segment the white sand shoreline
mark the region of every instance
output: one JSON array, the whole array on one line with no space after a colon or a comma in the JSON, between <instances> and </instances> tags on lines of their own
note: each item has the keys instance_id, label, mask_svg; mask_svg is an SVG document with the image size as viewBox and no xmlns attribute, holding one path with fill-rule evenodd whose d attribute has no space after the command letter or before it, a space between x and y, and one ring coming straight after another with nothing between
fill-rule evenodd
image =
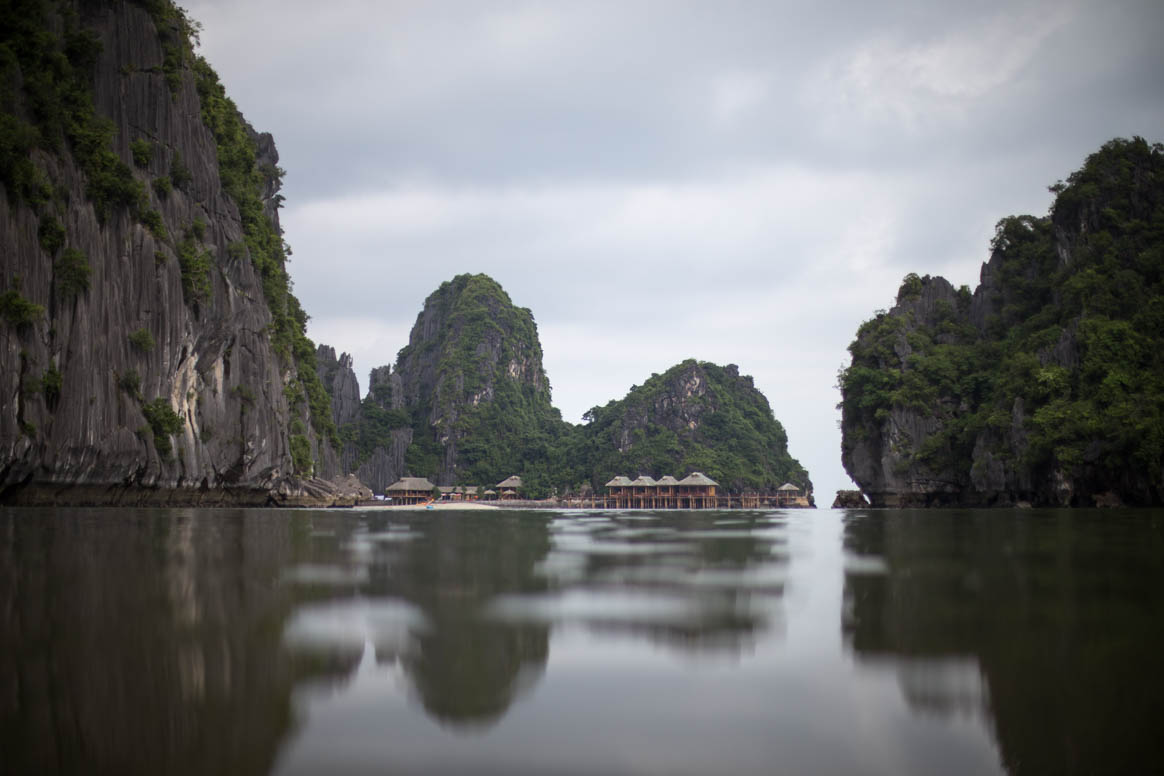
<instances>
[{"instance_id":1,"label":"white sand shoreline","mask_svg":"<svg viewBox=\"0 0 1164 776\"><path fill-rule=\"evenodd\" d=\"M358 505L353 509L364 510L417 511L464 511L495 510L501 508L496 505L477 502L435 502L430 507L423 504L409 505L395 505L385 502L386 503L366 504Z\"/></svg>"}]
</instances>

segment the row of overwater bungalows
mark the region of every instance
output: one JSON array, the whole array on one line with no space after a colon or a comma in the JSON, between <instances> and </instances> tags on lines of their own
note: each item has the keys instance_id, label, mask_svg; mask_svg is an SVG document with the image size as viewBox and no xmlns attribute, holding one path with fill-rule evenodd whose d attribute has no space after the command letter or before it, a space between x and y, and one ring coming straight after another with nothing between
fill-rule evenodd
<instances>
[{"instance_id":1,"label":"row of overwater bungalows","mask_svg":"<svg viewBox=\"0 0 1164 776\"><path fill-rule=\"evenodd\" d=\"M641 476L633 480L620 475L606 483L609 506L614 508L643 509L701 509L722 507L725 498L729 507L733 504L733 497L717 496L718 483L700 472L694 472L680 481L669 475L656 480L649 476ZM786 483L777 489L774 501L777 506L808 506L807 496L795 485ZM753 496L742 500L754 501L754 506L760 506L760 496Z\"/></svg>"}]
</instances>

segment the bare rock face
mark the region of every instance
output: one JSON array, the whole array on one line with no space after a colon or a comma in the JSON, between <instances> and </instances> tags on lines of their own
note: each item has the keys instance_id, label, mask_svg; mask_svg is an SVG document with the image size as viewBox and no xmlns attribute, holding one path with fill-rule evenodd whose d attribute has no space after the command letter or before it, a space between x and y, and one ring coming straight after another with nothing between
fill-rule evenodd
<instances>
[{"instance_id":1,"label":"bare rock face","mask_svg":"<svg viewBox=\"0 0 1164 776\"><path fill-rule=\"evenodd\" d=\"M316 349L317 371L325 389L330 396L334 422L338 428L354 421L359 417L361 400L358 380L352 367L353 361L349 353L343 353L337 358L335 348L321 343Z\"/></svg>"},{"instance_id":2,"label":"bare rock face","mask_svg":"<svg viewBox=\"0 0 1164 776\"><path fill-rule=\"evenodd\" d=\"M31 161L56 190L64 248L80 251L89 268L87 288L75 294L62 293L59 265L38 237L41 215L0 187L0 254L3 258L3 286L45 309L35 321L21 325L0 321L0 500L150 504L164 492L167 503L254 503L295 486L288 428L299 411L289 407L284 388L296 379L295 364L275 352L262 279L247 254L240 210L220 181L215 137L202 121L200 98L189 67L179 68L167 84L163 48L152 18L137 5L119 3L83 9L82 24L91 29L102 46L92 74L96 112L114 122L114 150L144 189L147 208L158 212L161 224L149 229L125 207L114 207L103 221L89 198L91 182L68 149L54 155L34 150ZM179 245L182 235L192 235L190 249L210 262L209 289L197 302L184 292ZM278 176L272 171L265 183L263 206L277 233ZM252 132L259 162L274 166L277 157L271 137ZM181 165L189 179L162 195L153 184ZM150 408L167 407L180 427L171 433ZM143 140L151 150L144 164L134 162L130 143ZM314 448L320 446L308 422L304 434ZM60 384L46 391L45 378Z\"/></svg>"},{"instance_id":3,"label":"bare rock face","mask_svg":"<svg viewBox=\"0 0 1164 776\"><path fill-rule=\"evenodd\" d=\"M854 509L865 508L869 506L869 502L860 490L838 490L832 506L833 509Z\"/></svg>"}]
</instances>

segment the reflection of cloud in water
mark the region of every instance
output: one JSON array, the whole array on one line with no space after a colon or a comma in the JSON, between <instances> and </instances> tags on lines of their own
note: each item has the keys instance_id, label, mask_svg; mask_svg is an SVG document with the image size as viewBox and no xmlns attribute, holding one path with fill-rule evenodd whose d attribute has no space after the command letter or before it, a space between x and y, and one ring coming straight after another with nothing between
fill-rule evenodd
<instances>
[{"instance_id":1,"label":"reflection of cloud in water","mask_svg":"<svg viewBox=\"0 0 1164 776\"><path fill-rule=\"evenodd\" d=\"M287 583L303 585L338 586L349 586L366 584L369 578L367 568L363 566L346 567L333 564L319 564L304 563L289 567L283 571L282 578Z\"/></svg>"},{"instance_id":2,"label":"reflection of cloud in water","mask_svg":"<svg viewBox=\"0 0 1164 776\"><path fill-rule=\"evenodd\" d=\"M889 572L888 564L883 557L872 555L861 555L846 553L843 562L843 570L845 574L852 575L864 574L869 575L883 575Z\"/></svg>"},{"instance_id":3,"label":"reflection of cloud in water","mask_svg":"<svg viewBox=\"0 0 1164 776\"><path fill-rule=\"evenodd\" d=\"M395 600L377 601L355 599L331 603L305 605L297 611L284 630L284 643L293 650L318 650L362 648L365 643L372 643L376 648L378 657L384 654L399 654L406 650L414 634L423 630L427 624L426 618L418 608L405 602Z\"/></svg>"},{"instance_id":4,"label":"reflection of cloud in water","mask_svg":"<svg viewBox=\"0 0 1164 776\"><path fill-rule=\"evenodd\" d=\"M916 659L901 663L897 668L898 680L904 696L914 710L928 712L944 718L958 714L970 717L989 718L989 694L977 661L969 658L949 658L945 659Z\"/></svg>"},{"instance_id":5,"label":"reflection of cloud in water","mask_svg":"<svg viewBox=\"0 0 1164 776\"><path fill-rule=\"evenodd\" d=\"M669 646L687 649L739 651L755 640L756 635L769 630L774 620L781 622L778 606L780 594L744 596L706 592L698 594L678 589L670 592L571 590L553 595L505 595L494 599L485 610L485 615L501 622L555 625L583 625L593 630L642 636Z\"/></svg>"}]
</instances>

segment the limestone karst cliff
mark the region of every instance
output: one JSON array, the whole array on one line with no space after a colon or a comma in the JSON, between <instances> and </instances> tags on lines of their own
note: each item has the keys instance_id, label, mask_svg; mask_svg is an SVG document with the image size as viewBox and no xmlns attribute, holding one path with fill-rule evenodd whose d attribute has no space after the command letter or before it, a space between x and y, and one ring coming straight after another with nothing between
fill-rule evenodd
<instances>
[{"instance_id":1,"label":"limestone karst cliff","mask_svg":"<svg viewBox=\"0 0 1164 776\"><path fill-rule=\"evenodd\" d=\"M427 298L393 369L386 366L372 370L370 388L354 421L342 421L337 413L343 471L354 472L378 493L404 474L425 476L438 483L489 487L514 473L524 478L523 494L534 498L599 489L613 474L685 475L696 469L709 474L730 491L769 492L790 481L811 492L809 474L788 454L786 433L750 376L741 376L735 365L723 366L688 360L632 389L625 398L591 410L580 425L565 423L551 404L549 382L542 363L542 350L531 311L514 306L502 287L486 275L461 275L443 284ZM355 378L344 373L346 362L321 346L320 372L334 397Z\"/></svg>"},{"instance_id":2,"label":"limestone karst cliff","mask_svg":"<svg viewBox=\"0 0 1164 776\"><path fill-rule=\"evenodd\" d=\"M843 465L875 506L1000 505L1019 503L1078 506L1164 503L1164 146L1137 139L1112 141L1088 158L1084 167L1050 189L1057 194L1049 217L1018 216L1000 220L977 290L955 289L942 278L907 276L893 308L863 324L850 348L852 363L841 375Z\"/></svg>"},{"instance_id":3,"label":"limestone karst cliff","mask_svg":"<svg viewBox=\"0 0 1164 776\"><path fill-rule=\"evenodd\" d=\"M305 315L290 292L277 213L281 172L272 138L254 131L230 101L210 66L193 53L191 22L170 2L60 2L25 0L4 6L0 35L0 469L0 499L22 501L252 503L299 498L298 478L314 474L339 445L326 395L315 373L314 348L304 334Z\"/></svg>"},{"instance_id":4,"label":"limestone karst cliff","mask_svg":"<svg viewBox=\"0 0 1164 776\"><path fill-rule=\"evenodd\" d=\"M542 352L532 314L528 309L515 307L503 288L486 275L461 275L441 285L425 301L410 334L409 343L399 352L394 370L372 386L371 395L396 416L385 419L384 427L403 432L405 419L412 433L403 468L434 477L441 484L463 483L492 484L545 458L547 445L563 428L559 413L550 404L550 386L542 364Z\"/></svg>"}]
</instances>

